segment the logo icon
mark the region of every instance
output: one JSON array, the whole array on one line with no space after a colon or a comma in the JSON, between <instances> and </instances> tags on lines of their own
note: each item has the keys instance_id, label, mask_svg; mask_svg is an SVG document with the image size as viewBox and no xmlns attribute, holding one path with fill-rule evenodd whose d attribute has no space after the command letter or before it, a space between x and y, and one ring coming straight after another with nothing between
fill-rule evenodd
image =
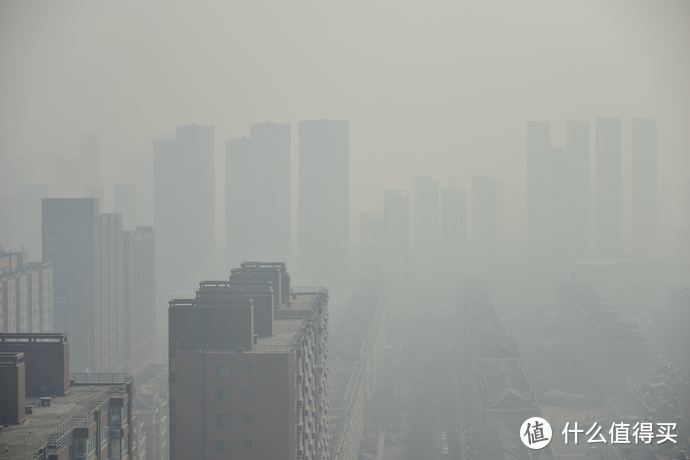
<instances>
[{"instance_id":1,"label":"logo icon","mask_svg":"<svg viewBox=\"0 0 690 460\"><path fill-rule=\"evenodd\" d=\"M552 436L552 428L548 421L540 417L532 417L524 421L520 429L520 438L525 446L531 449L538 450L544 448L550 443Z\"/></svg>"}]
</instances>

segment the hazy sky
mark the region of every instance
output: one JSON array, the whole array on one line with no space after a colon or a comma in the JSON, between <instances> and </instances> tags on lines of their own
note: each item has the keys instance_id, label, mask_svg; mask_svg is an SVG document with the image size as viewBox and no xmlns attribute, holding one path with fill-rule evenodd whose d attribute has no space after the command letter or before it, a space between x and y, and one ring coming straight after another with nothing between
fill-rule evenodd
<instances>
[{"instance_id":1,"label":"hazy sky","mask_svg":"<svg viewBox=\"0 0 690 460\"><path fill-rule=\"evenodd\" d=\"M592 119L599 115L656 117L659 123L662 188L673 187L690 172L690 2L683 0L540 0L422 1L374 0L116 1L0 1L0 127L15 155L76 154L82 130L101 131L106 155L149 153L151 136L189 122L215 124L219 158L225 138L246 134L250 123L268 120L287 122L313 118L350 118L352 212L379 209L382 188L407 187L413 174L468 177L475 174L495 174L503 179L506 195L520 208L524 203L524 125L528 119L552 119L556 143L562 141L565 118Z\"/></svg>"}]
</instances>

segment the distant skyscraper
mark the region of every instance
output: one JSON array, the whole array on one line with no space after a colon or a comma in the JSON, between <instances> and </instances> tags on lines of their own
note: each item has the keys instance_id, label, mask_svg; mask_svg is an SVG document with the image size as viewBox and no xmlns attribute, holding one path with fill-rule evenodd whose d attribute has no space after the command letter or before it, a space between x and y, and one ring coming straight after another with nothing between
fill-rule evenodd
<instances>
[{"instance_id":1,"label":"distant skyscraper","mask_svg":"<svg viewBox=\"0 0 690 460\"><path fill-rule=\"evenodd\" d=\"M394 191L390 190L384 192L384 255L387 270L391 273L398 273L403 272L409 267L410 245L410 225L409 196L406 191Z\"/></svg>"},{"instance_id":2,"label":"distant skyscraper","mask_svg":"<svg viewBox=\"0 0 690 460\"><path fill-rule=\"evenodd\" d=\"M184 208L185 201L183 187L178 185L178 181L184 176L185 166L178 151L176 142L174 138L161 138L154 141L153 146L154 220L154 228L159 229L156 236L156 249L157 283L160 290L169 290L190 284L187 263L187 254L190 249L185 243L187 232L186 228L188 224L186 219L179 219L180 214Z\"/></svg>"},{"instance_id":3,"label":"distant skyscraper","mask_svg":"<svg viewBox=\"0 0 690 460\"><path fill-rule=\"evenodd\" d=\"M528 248L532 256L536 256L553 261L570 261L587 255L590 229L589 224L590 183L589 176L589 123L569 120L566 125L566 147L552 147L550 140L550 126L548 122L530 122L527 126L527 236Z\"/></svg>"},{"instance_id":4,"label":"distant skyscraper","mask_svg":"<svg viewBox=\"0 0 690 460\"><path fill-rule=\"evenodd\" d=\"M473 177L472 182L471 201L472 199L471 213L471 225L472 251L476 254L482 256L495 254L497 244L498 222L498 209L497 184L495 178L491 177Z\"/></svg>"},{"instance_id":5,"label":"distant skyscraper","mask_svg":"<svg viewBox=\"0 0 690 460\"><path fill-rule=\"evenodd\" d=\"M98 371L115 369L120 363L119 342L122 331L121 317L122 273L122 232L120 215L98 213L98 200L90 198L76 199L44 199L42 206L42 236L44 261L52 263L54 275L54 322L56 330L65 331L72 337L73 349L72 369L76 371Z\"/></svg>"},{"instance_id":6,"label":"distant skyscraper","mask_svg":"<svg viewBox=\"0 0 690 460\"><path fill-rule=\"evenodd\" d=\"M214 128L210 126L186 125L177 128L175 138L159 139L154 142L154 221L156 230L157 264L161 289L165 290L178 289L193 285L193 280L205 273L212 271L216 262L215 241Z\"/></svg>"},{"instance_id":7,"label":"distant skyscraper","mask_svg":"<svg viewBox=\"0 0 690 460\"><path fill-rule=\"evenodd\" d=\"M155 255L155 239L153 227L137 227L123 232L123 332L122 351L124 361L129 363L129 369L134 370L140 369L149 362L156 350Z\"/></svg>"},{"instance_id":8,"label":"distant skyscraper","mask_svg":"<svg viewBox=\"0 0 690 460\"><path fill-rule=\"evenodd\" d=\"M349 121L312 120L299 122L299 183L298 228L299 262L303 275L311 282L334 281L347 272L349 249Z\"/></svg>"},{"instance_id":9,"label":"distant skyscraper","mask_svg":"<svg viewBox=\"0 0 690 460\"><path fill-rule=\"evenodd\" d=\"M438 181L431 177L423 176L417 176L414 180L414 248L418 262L425 261L429 261L436 255L440 234L439 227L440 223L439 212L439 186Z\"/></svg>"},{"instance_id":10,"label":"distant skyscraper","mask_svg":"<svg viewBox=\"0 0 690 460\"><path fill-rule=\"evenodd\" d=\"M551 250L552 242L553 182L552 154L550 139L550 122L528 122L527 127L526 141L527 157L527 177L526 181L527 193L527 245L530 252L534 255L545 256Z\"/></svg>"},{"instance_id":11,"label":"distant skyscraper","mask_svg":"<svg viewBox=\"0 0 690 460\"><path fill-rule=\"evenodd\" d=\"M0 212L0 234L1 238L0 242L8 247L19 248L23 247L28 253L32 260L41 260L41 199L49 196L48 188L42 185L32 184L15 186L11 195L3 200L5 205Z\"/></svg>"},{"instance_id":12,"label":"distant skyscraper","mask_svg":"<svg viewBox=\"0 0 690 460\"><path fill-rule=\"evenodd\" d=\"M556 218L556 229L557 235L562 235L561 239L556 241L556 248L562 248L564 254L571 259L585 257L589 252L589 248L591 229L590 221L591 203L590 154L590 126L589 122L569 120L566 125L565 161L562 165L561 175L562 179L557 178L557 183L561 182L560 188L564 191L560 198L561 202L555 205L557 209L561 208L569 210L563 219Z\"/></svg>"},{"instance_id":13,"label":"distant skyscraper","mask_svg":"<svg viewBox=\"0 0 690 460\"><path fill-rule=\"evenodd\" d=\"M191 245L192 249L189 253L188 264L195 274L212 272L216 262L215 243L215 141L213 126L191 125L177 126L176 133L176 139L179 153L185 162L186 170L184 177L180 178L178 185L183 188L186 198L182 215L190 221L187 227L187 244Z\"/></svg>"},{"instance_id":14,"label":"distant skyscraper","mask_svg":"<svg viewBox=\"0 0 690 460\"><path fill-rule=\"evenodd\" d=\"M134 185L126 184L113 184L113 208L114 212L122 215L123 228L128 229L133 229L137 223L137 197L136 188Z\"/></svg>"},{"instance_id":15,"label":"distant skyscraper","mask_svg":"<svg viewBox=\"0 0 690 460\"><path fill-rule=\"evenodd\" d=\"M596 168L594 197L595 201L595 230L596 252L599 257L620 257L622 249L622 217L623 211L621 124L620 119L610 118L598 118L596 122L596 157L595 164Z\"/></svg>"},{"instance_id":16,"label":"distant skyscraper","mask_svg":"<svg viewBox=\"0 0 690 460\"><path fill-rule=\"evenodd\" d=\"M289 124L264 123L253 125L250 129L250 137L228 140L226 144L226 244L228 255L227 259L229 266L237 266L240 262L248 260L277 260L286 262L290 259L291 237L291 177L292 173L291 152L291 128Z\"/></svg>"},{"instance_id":17,"label":"distant skyscraper","mask_svg":"<svg viewBox=\"0 0 690 460\"><path fill-rule=\"evenodd\" d=\"M635 255L643 255L652 253L655 248L657 217L658 197L657 125L654 119L637 118L632 120L632 159L631 172L632 176L631 187L631 213L632 247Z\"/></svg>"},{"instance_id":18,"label":"distant skyscraper","mask_svg":"<svg viewBox=\"0 0 690 460\"><path fill-rule=\"evenodd\" d=\"M441 239L443 251L441 251L452 259L457 259L465 255L467 238L467 223L466 200L465 191L458 187L449 187L442 190L441 195Z\"/></svg>"}]
</instances>

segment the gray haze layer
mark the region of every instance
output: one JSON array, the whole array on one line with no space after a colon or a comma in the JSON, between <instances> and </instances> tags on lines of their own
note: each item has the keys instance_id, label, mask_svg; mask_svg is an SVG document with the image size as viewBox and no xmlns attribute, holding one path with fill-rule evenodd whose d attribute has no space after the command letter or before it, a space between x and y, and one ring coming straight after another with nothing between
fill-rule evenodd
<instances>
[{"instance_id":1,"label":"gray haze layer","mask_svg":"<svg viewBox=\"0 0 690 460\"><path fill-rule=\"evenodd\" d=\"M555 139L564 138L565 119L592 119L598 116L655 116L661 128L659 141L660 199L665 205L680 194L681 178L689 169L690 65L686 56L690 35L690 5L684 1L462 1L299 1L293 2L237 1L189 2L175 1L93 3L88 2L4 1L0 4L0 131L7 136L8 150L34 165L19 182L44 182L51 174L50 156L71 156L78 152L83 130L102 133L106 180L122 182L122 157L149 155L152 135L191 122L216 125L218 237L222 236L224 140L245 135L247 125L260 121L292 122L316 118L348 118L351 123L351 224L356 230L359 210L381 211L380 189L409 188L412 175L454 176L495 175L502 179L502 194L508 202L504 220L522 235L524 200L524 121L553 119ZM622 139L630 141L627 126Z\"/></svg>"}]
</instances>

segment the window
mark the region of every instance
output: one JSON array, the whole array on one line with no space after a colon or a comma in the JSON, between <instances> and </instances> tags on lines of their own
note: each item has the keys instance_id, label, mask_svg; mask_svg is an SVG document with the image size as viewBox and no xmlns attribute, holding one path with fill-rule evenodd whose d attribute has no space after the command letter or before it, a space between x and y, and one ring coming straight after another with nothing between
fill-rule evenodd
<instances>
[{"instance_id":1,"label":"window","mask_svg":"<svg viewBox=\"0 0 690 460\"><path fill-rule=\"evenodd\" d=\"M252 446L252 441L249 439L245 439L243 442L243 446L246 448L251 448Z\"/></svg>"},{"instance_id":2,"label":"window","mask_svg":"<svg viewBox=\"0 0 690 460\"><path fill-rule=\"evenodd\" d=\"M245 388L243 392L243 394L245 398L249 398L251 395L251 389L247 388Z\"/></svg>"},{"instance_id":3,"label":"window","mask_svg":"<svg viewBox=\"0 0 690 460\"><path fill-rule=\"evenodd\" d=\"M226 401L230 399L230 390L228 389L216 389L215 392L215 400L218 401Z\"/></svg>"},{"instance_id":4,"label":"window","mask_svg":"<svg viewBox=\"0 0 690 460\"><path fill-rule=\"evenodd\" d=\"M219 376L224 377L228 377L230 374L230 366L227 364L220 364L216 366L216 375Z\"/></svg>"},{"instance_id":5,"label":"window","mask_svg":"<svg viewBox=\"0 0 690 460\"><path fill-rule=\"evenodd\" d=\"M252 415L250 414L245 414L244 417L244 422L248 423L252 421Z\"/></svg>"},{"instance_id":6,"label":"window","mask_svg":"<svg viewBox=\"0 0 690 460\"><path fill-rule=\"evenodd\" d=\"M230 448L230 442L227 440L216 440L215 443L215 451L218 452L225 452L229 450Z\"/></svg>"},{"instance_id":7,"label":"window","mask_svg":"<svg viewBox=\"0 0 690 460\"><path fill-rule=\"evenodd\" d=\"M216 414L215 419L215 423L216 427L221 428L226 428L230 426L231 422L231 416L228 414Z\"/></svg>"}]
</instances>

